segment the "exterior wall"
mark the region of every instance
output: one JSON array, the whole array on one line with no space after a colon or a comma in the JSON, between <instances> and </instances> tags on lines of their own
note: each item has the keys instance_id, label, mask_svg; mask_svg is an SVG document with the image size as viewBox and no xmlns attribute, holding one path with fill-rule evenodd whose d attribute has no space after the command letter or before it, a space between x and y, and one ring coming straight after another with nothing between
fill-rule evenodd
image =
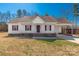
<instances>
[{"instance_id":1,"label":"exterior wall","mask_svg":"<svg viewBox=\"0 0 79 59\"><path fill-rule=\"evenodd\" d=\"M25 25L17 23L18 24L8 24L8 32L9 34L13 34L26 33L33 33L34 26L33 25L32 31L25 31ZM12 25L18 25L18 31L12 31ZM28 23L28 25L29 25L29 24Z\"/></svg>"},{"instance_id":2,"label":"exterior wall","mask_svg":"<svg viewBox=\"0 0 79 59\"><path fill-rule=\"evenodd\" d=\"M54 29L55 31L55 29L54 25L51 25L51 32L49 29L49 24L45 24L41 26L41 33L55 33ZM45 32L45 25L47 25L47 30Z\"/></svg>"},{"instance_id":3,"label":"exterior wall","mask_svg":"<svg viewBox=\"0 0 79 59\"><path fill-rule=\"evenodd\" d=\"M55 22L46 22L38 16L31 22L29 22L25 23L27 22L21 23L23 22L15 23L8 23L8 32L9 34L13 34L26 33L37 33L37 27L36 29L37 25L40 25L40 33L61 33L61 27L56 25L55 26ZM12 31L12 25L18 25L18 31ZM25 25L31 25L31 31L25 31ZM45 32L45 26L46 24L48 29L50 28L47 26L51 25L51 32L50 30L46 30ZM57 26L57 27L56 28L56 26Z\"/></svg>"},{"instance_id":4,"label":"exterior wall","mask_svg":"<svg viewBox=\"0 0 79 59\"><path fill-rule=\"evenodd\" d=\"M62 31L62 27L57 25L53 26L55 27L54 30L54 32L59 33L63 32Z\"/></svg>"},{"instance_id":5,"label":"exterior wall","mask_svg":"<svg viewBox=\"0 0 79 59\"><path fill-rule=\"evenodd\" d=\"M10 23L8 25L8 32L9 34L13 34L26 33L37 33L37 29L36 26L39 25L40 25L40 33L61 33L61 27L60 26L56 27L55 25L50 24L30 24L32 23L29 24L25 23L27 24L16 23L18 24L14 23L16 24L12 23L14 24ZM18 25L18 31L12 31L12 25ZM25 31L25 25L31 25L31 31ZM46 30L45 32L45 25L49 26L50 25L51 25L51 32L50 30ZM48 26L47 28L49 29Z\"/></svg>"}]
</instances>

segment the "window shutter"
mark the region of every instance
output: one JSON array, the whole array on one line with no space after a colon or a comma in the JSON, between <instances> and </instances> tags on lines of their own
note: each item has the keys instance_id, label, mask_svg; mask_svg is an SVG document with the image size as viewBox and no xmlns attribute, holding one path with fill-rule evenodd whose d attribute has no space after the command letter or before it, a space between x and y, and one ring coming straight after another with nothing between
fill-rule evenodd
<instances>
[{"instance_id":1,"label":"window shutter","mask_svg":"<svg viewBox=\"0 0 79 59\"><path fill-rule=\"evenodd\" d=\"M45 25L45 32L47 29L47 25Z\"/></svg>"},{"instance_id":2,"label":"window shutter","mask_svg":"<svg viewBox=\"0 0 79 59\"><path fill-rule=\"evenodd\" d=\"M17 26L17 31L18 29L18 24Z\"/></svg>"},{"instance_id":3,"label":"window shutter","mask_svg":"<svg viewBox=\"0 0 79 59\"><path fill-rule=\"evenodd\" d=\"M51 32L51 26L50 24L49 29Z\"/></svg>"},{"instance_id":4,"label":"window shutter","mask_svg":"<svg viewBox=\"0 0 79 59\"><path fill-rule=\"evenodd\" d=\"M27 29L27 25L25 25L25 30L27 30L26 27Z\"/></svg>"},{"instance_id":5,"label":"window shutter","mask_svg":"<svg viewBox=\"0 0 79 59\"><path fill-rule=\"evenodd\" d=\"M31 30L31 24L30 26L30 32Z\"/></svg>"}]
</instances>

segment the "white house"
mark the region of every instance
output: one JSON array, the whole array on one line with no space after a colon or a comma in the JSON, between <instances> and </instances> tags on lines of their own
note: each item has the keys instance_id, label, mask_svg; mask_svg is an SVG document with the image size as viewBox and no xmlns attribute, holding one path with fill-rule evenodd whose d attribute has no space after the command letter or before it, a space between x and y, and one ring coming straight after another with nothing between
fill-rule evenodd
<instances>
[{"instance_id":1,"label":"white house","mask_svg":"<svg viewBox=\"0 0 79 59\"><path fill-rule=\"evenodd\" d=\"M67 23L62 22L64 23L60 22L62 21L57 21L56 19L51 16L26 16L12 20L8 22L8 34L49 34L58 33L62 33L62 27L65 26L63 27L68 26L72 26L72 24L70 23L65 22Z\"/></svg>"}]
</instances>

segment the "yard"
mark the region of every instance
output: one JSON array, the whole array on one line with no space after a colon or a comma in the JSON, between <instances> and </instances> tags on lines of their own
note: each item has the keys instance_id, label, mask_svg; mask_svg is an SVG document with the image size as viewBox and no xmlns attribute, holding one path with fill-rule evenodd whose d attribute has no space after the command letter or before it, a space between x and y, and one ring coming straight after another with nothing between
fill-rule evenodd
<instances>
[{"instance_id":1,"label":"yard","mask_svg":"<svg viewBox=\"0 0 79 59\"><path fill-rule=\"evenodd\" d=\"M32 39L21 37L8 37L8 36L7 32L1 32L0 35L0 55L4 55L3 56L7 55L11 56L9 55L14 56L21 56L19 55L24 56L26 55L27 57L28 55L32 56L30 55L35 56L39 56L43 55L48 56L52 56L50 55L55 56L68 55L72 56L73 55L79 55L79 44L72 43L64 40L58 40L60 39L56 40L42 40Z\"/></svg>"}]
</instances>

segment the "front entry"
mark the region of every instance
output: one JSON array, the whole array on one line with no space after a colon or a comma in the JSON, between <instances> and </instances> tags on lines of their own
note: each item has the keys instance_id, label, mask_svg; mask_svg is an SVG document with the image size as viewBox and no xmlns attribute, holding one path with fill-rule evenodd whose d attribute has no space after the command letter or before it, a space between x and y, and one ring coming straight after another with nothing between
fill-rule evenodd
<instances>
[{"instance_id":1,"label":"front entry","mask_svg":"<svg viewBox=\"0 0 79 59\"><path fill-rule=\"evenodd\" d=\"M36 25L38 26L36 28L38 33L40 33L40 25Z\"/></svg>"}]
</instances>

